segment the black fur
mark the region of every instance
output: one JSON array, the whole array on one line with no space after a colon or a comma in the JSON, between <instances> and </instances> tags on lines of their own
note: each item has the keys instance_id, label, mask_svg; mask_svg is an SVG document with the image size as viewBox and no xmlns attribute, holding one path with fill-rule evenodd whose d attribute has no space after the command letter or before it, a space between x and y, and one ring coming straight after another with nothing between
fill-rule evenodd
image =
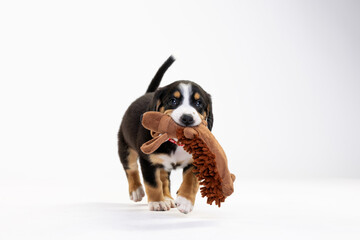
<instances>
[{"instance_id":1,"label":"black fur","mask_svg":"<svg viewBox=\"0 0 360 240\"><path fill-rule=\"evenodd\" d=\"M167 70L173 63L175 60L175 58L171 55L163 64L159 69L155 75L153 79L146 92L146 93L153 92L157 89L160 84L161 81L164 74Z\"/></svg>"},{"instance_id":2,"label":"black fur","mask_svg":"<svg viewBox=\"0 0 360 240\"><path fill-rule=\"evenodd\" d=\"M143 177L144 181L150 185L156 187L155 174L155 169L164 167L161 165L155 165L150 162L149 157L140 150L141 145L151 139L150 131L146 130L141 124L141 117L144 112L149 111L158 111L162 107L165 109L173 109L177 107L169 102L173 97L174 92L179 90L178 87L180 83L184 83L191 84L193 92L198 92L201 97L201 104L197 107L195 98L191 100L191 105L195 107L200 114L206 113L209 130L211 130L213 123L213 116L212 112L211 99L210 95L203 90L200 86L195 83L188 81L177 81L164 87L157 89L165 72L175 60L172 56L161 66L147 89L147 93L135 100L129 107L125 113L118 134L118 151L121 162L125 170L129 168L127 159L129 148L133 149L138 153ZM165 142L154 152L157 153L170 154L175 152L178 146L170 142ZM180 98L176 100L181 104L182 99Z\"/></svg>"}]
</instances>

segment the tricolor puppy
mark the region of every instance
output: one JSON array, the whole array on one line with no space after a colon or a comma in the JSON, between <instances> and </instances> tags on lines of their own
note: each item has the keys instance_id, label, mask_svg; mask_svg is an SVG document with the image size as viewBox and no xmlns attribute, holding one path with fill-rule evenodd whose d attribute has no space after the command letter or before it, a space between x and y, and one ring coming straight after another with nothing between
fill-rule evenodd
<instances>
[{"instance_id":1,"label":"tricolor puppy","mask_svg":"<svg viewBox=\"0 0 360 240\"><path fill-rule=\"evenodd\" d=\"M136 202L141 201L145 194L140 179L138 167L138 158L148 200L149 209L155 211L165 211L176 206L181 213L188 213L192 211L199 186L198 182L192 170L192 156L184 151L183 147L178 145L175 139L171 139L161 145L159 149L152 154L148 155L143 153L140 148L143 144L152 138L150 131L145 129L141 124L140 118L144 112L149 111L169 112L174 121L183 126L195 126L201 123L202 118L206 120L208 124L208 128L211 130L213 123L213 119L211 99L210 95L203 90L200 86L193 82L189 81L177 81L164 87L158 88L162 78L167 69L168 69L175 60L172 55L159 69L149 86L145 94L133 102L127 110L123 118L118 135L118 152L128 180L130 199ZM183 169L183 181L177 193L177 197L175 201L171 195L170 190L170 172L178 167Z\"/></svg>"}]
</instances>

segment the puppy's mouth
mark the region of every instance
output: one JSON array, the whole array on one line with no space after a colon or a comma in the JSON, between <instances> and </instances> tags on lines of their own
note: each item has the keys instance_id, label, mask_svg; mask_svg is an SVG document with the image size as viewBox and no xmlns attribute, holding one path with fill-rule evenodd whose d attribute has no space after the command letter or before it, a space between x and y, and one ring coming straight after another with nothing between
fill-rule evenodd
<instances>
[{"instance_id":1,"label":"puppy's mouth","mask_svg":"<svg viewBox=\"0 0 360 240\"><path fill-rule=\"evenodd\" d=\"M199 125L200 124L193 124L187 125L180 122L178 122L173 119L177 124L183 127L195 127Z\"/></svg>"},{"instance_id":2,"label":"puppy's mouth","mask_svg":"<svg viewBox=\"0 0 360 240\"><path fill-rule=\"evenodd\" d=\"M171 116L174 121L179 125L183 127L194 127L200 125L201 121L200 123L195 122L197 121L192 120L187 117L181 118L180 119L176 117Z\"/></svg>"},{"instance_id":3,"label":"puppy's mouth","mask_svg":"<svg viewBox=\"0 0 360 240\"><path fill-rule=\"evenodd\" d=\"M182 112L182 113L178 111L174 111L173 109L169 110L164 111L164 113L170 115L173 120L179 125L183 127L194 127L200 125L201 121L201 119L195 112L193 113L186 113Z\"/></svg>"}]
</instances>

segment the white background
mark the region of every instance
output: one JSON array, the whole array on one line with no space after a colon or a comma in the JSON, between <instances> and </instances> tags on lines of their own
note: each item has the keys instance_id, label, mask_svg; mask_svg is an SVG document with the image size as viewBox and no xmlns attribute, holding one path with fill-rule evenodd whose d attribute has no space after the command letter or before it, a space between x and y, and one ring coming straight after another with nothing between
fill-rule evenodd
<instances>
[{"instance_id":1,"label":"white background","mask_svg":"<svg viewBox=\"0 0 360 240\"><path fill-rule=\"evenodd\" d=\"M160 231L162 225L173 234L200 229L209 233L208 227L220 234L235 232L240 229L248 239L260 238L335 237L359 238L360 198L360 18L358 1L0 1L0 212L0 237L7 239L22 237L72 239L101 236L111 227L112 236L138 234L136 226L145 226L145 231ZM125 176L117 155L116 135L123 114L129 104L144 92L157 69L171 53L178 59L163 78L162 86L181 79L194 80L213 96L215 121L213 132L227 153L230 169L237 175L236 192L221 209L205 205L205 199L199 199L193 213L185 217L174 210L168 213L147 213L145 201L138 205L129 204ZM181 178L179 170L173 175L174 194ZM145 219L138 223L133 219Z\"/></svg>"}]
</instances>

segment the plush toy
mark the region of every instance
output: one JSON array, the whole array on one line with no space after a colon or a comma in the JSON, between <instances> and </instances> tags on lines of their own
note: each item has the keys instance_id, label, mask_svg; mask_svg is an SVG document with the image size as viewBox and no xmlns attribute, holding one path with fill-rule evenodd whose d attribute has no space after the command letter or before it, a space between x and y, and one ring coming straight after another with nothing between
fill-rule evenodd
<instances>
[{"instance_id":1,"label":"plush toy","mask_svg":"<svg viewBox=\"0 0 360 240\"><path fill-rule=\"evenodd\" d=\"M206 121L202 121L202 123L194 127L184 127L179 125L168 115L163 113L150 111L143 114L142 121L142 125L147 129L151 131L153 138L141 146L141 150L146 154L152 153L158 149L161 144L171 139L177 138L179 143L183 145L185 151L189 152L193 157L194 172L197 177L199 182L202 186L200 189L202 197L207 197L207 203L211 205L214 201L220 207L222 202L224 202L226 197L231 195L234 191L233 187L233 183L235 179L235 175L231 174L228 169L226 156L222 148L208 128Z\"/></svg>"}]
</instances>

